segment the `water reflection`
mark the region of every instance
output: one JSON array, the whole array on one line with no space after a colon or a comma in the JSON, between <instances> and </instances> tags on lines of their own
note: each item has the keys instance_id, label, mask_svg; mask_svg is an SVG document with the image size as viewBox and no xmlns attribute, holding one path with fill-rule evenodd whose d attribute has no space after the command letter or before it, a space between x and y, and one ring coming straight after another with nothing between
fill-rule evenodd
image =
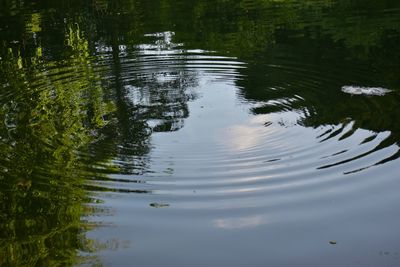
<instances>
[{"instance_id":1,"label":"water reflection","mask_svg":"<svg viewBox=\"0 0 400 267\"><path fill-rule=\"evenodd\" d=\"M9 48L2 56L0 68L2 83L0 117L2 122L0 126L1 168L0 176L1 190L1 264L9 266L58 265L62 264L70 265L79 261L76 250L89 251L95 249L86 239L83 231L90 226L81 221L81 215L93 213L92 205L83 205L97 201L82 188L86 178L98 174L87 169L84 158L80 156L78 151L87 151L96 138L93 133L108 123L103 118L112 110L112 106L102 100L102 91L87 55L87 43L82 39L75 39L71 36L68 43L76 55L64 63L69 75L66 75L63 67L57 68L54 62L44 62L42 56L42 47L37 47L32 58L21 57L22 50ZM79 28L70 28L70 32L80 37ZM91 90L81 90L88 87Z\"/></svg>"},{"instance_id":2,"label":"water reflection","mask_svg":"<svg viewBox=\"0 0 400 267\"><path fill-rule=\"evenodd\" d=\"M260 216L254 216L252 217L241 218L235 219L219 219L215 220L215 225L217 228L228 229L234 229L249 228L256 227L258 226L266 223L266 220Z\"/></svg>"},{"instance_id":3,"label":"water reflection","mask_svg":"<svg viewBox=\"0 0 400 267\"><path fill-rule=\"evenodd\" d=\"M339 58L333 58L321 59L317 62L309 62L301 72L301 77L295 67L279 58L271 58L275 51L266 51L267 57L263 64L261 60L242 71L249 79L239 81L238 86L252 89L243 91L245 99L252 99L258 102L252 111L256 114L283 113L287 115L281 115L275 123L286 126L299 124L308 127L317 128L326 125L336 125L337 127L326 127L321 136L321 142L337 137L339 141L350 137L361 128L372 132L369 136L365 136L366 140L373 140L376 133L389 131L390 135L376 144L374 148L354 158L343 159L343 162L352 160L398 144L399 137L397 117L400 112L397 106L399 99L398 94L382 96L352 96L341 92L341 86L355 80L354 73L360 72L359 68L369 64L364 60L353 56L350 61ZM321 53L299 52L299 46L288 43L282 52L290 58L295 58L299 62L307 62L311 58L322 58ZM356 82L360 84L369 84L374 85L379 81L383 83L392 81L385 80L386 72L377 69L372 76L365 80ZM373 165L390 161L398 158L400 154L398 148L393 153L385 158L377 160ZM281 119L290 116L291 111L297 113L298 118L294 120L285 121ZM344 69L337 69L334 77L331 76L331 66L339 66ZM312 39L306 47L315 46ZM396 88L397 84L392 82L391 88ZM336 48L339 52L343 47L339 46ZM330 166L336 166L342 163L338 162ZM389 119L387 114L392 114ZM361 139L360 143L365 143Z\"/></svg>"},{"instance_id":4,"label":"water reflection","mask_svg":"<svg viewBox=\"0 0 400 267\"><path fill-rule=\"evenodd\" d=\"M149 36L149 45L133 46L139 60L134 62L125 56L133 52L120 45L97 44L96 51L101 54L97 60L91 56L91 46L78 23L63 22L61 29L65 36L60 41L63 48L59 49L60 43L42 44L47 33L42 31L41 13L36 13L26 20L25 35L22 40L13 40L3 45L1 57L1 137L1 204L2 214L1 233L2 247L1 251L2 265L69 265L76 264L85 259L85 255L98 249L110 248L107 241L103 244L85 237L85 231L98 223L90 216L97 213L108 214L107 209L97 208L97 197L89 192L104 191L150 193L151 190L105 188L100 181L118 181L109 177L109 173L128 174L139 174L145 172L147 161L145 156L149 151L149 138L152 132L175 131L181 128L188 113L186 102L195 98L195 94L187 92L187 88L196 85L196 78L193 72L186 71L184 67L171 70L168 66L168 59L150 65L155 69L149 69L148 61L167 46L171 46L168 32ZM175 64L171 57L169 64ZM118 179L123 183L128 180Z\"/></svg>"},{"instance_id":5,"label":"water reflection","mask_svg":"<svg viewBox=\"0 0 400 267\"><path fill-rule=\"evenodd\" d=\"M309 252L328 257L327 266L347 265L355 259L368 259L359 266L382 265L382 260L375 256L384 246L395 247L398 241L398 216L392 212L398 202L399 118L399 54L400 10L397 1L311 1L162 1L118 0L25 2L16 0L0 0L0 265L72 265L82 263L82 257L99 255L101 260L123 266L129 265L133 256L139 266L184 265L219 265L242 266L247 264L285 266L300 262L313 267L316 262ZM392 92L382 96L349 95L341 91L346 84L368 88L389 88ZM340 239L335 253L320 245ZM343 257L342 248L351 250L353 254ZM362 242L365 234L375 242ZM212 255L211 260L198 255ZM301 240L301 246L292 240Z\"/></svg>"},{"instance_id":6,"label":"water reflection","mask_svg":"<svg viewBox=\"0 0 400 267\"><path fill-rule=\"evenodd\" d=\"M117 149L114 162L118 167L120 173L131 173L140 174L146 172L146 155L150 150L148 141L152 132L175 131L183 127L185 118L189 115L186 102L195 98L195 94L187 89L196 85L196 74L185 69L184 64L185 58L168 57L168 49L162 52L163 47L174 47L170 42L169 32L149 35L151 39L148 45L144 44L130 48L123 48L119 45L108 47L104 45L96 47L103 59L101 63L108 68L106 72L107 78L107 86L111 98L116 104L116 110L113 116L115 123L104 136L115 139L112 141L108 140L101 145L109 148L108 154L113 150ZM183 67L177 66L179 62ZM170 68L171 64L176 68ZM131 58L133 53L135 57Z\"/></svg>"}]
</instances>

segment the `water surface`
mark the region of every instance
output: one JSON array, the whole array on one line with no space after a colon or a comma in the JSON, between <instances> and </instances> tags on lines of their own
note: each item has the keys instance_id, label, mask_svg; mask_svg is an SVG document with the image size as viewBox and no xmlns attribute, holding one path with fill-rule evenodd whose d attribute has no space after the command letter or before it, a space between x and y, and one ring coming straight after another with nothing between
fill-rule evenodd
<instances>
[{"instance_id":1,"label":"water surface","mask_svg":"<svg viewBox=\"0 0 400 267\"><path fill-rule=\"evenodd\" d=\"M399 179L400 135L400 48L400 4L395 1L275 1L142 1L136 0L56 1L32 2L1 0L0 8L0 265L9 266L367 266L398 266L400 253Z\"/></svg>"}]
</instances>

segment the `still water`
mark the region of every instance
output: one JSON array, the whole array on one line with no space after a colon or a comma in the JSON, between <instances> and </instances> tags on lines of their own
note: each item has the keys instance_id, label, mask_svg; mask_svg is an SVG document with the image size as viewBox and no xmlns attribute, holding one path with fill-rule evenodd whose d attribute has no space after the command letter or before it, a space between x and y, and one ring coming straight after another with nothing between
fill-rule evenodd
<instances>
[{"instance_id":1,"label":"still water","mask_svg":"<svg viewBox=\"0 0 400 267\"><path fill-rule=\"evenodd\" d=\"M385 266L400 266L400 3L396 0L369 1L329 0L300 1L256 0L144 0L40 1L0 0L0 266Z\"/></svg>"}]
</instances>

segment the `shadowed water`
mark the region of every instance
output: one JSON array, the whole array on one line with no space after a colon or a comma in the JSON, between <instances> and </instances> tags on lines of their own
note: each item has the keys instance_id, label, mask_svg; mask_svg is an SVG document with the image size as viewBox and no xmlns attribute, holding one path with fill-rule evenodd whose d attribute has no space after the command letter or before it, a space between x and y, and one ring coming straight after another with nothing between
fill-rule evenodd
<instances>
[{"instance_id":1,"label":"shadowed water","mask_svg":"<svg viewBox=\"0 0 400 267\"><path fill-rule=\"evenodd\" d=\"M400 48L400 4L395 1L260 1L254 0L232 1L141 1L137 0L53 1L32 2L0 0L0 265L9 266L345 266L398 266L400 262L399 200L400 114Z\"/></svg>"}]
</instances>

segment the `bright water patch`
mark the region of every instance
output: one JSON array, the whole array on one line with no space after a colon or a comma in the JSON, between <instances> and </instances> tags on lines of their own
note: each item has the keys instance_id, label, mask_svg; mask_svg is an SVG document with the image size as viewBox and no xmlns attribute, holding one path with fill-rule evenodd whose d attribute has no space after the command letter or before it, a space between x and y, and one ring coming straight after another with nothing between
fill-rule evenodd
<instances>
[{"instance_id":1,"label":"bright water patch","mask_svg":"<svg viewBox=\"0 0 400 267\"><path fill-rule=\"evenodd\" d=\"M323 109L310 103L325 98L332 100L336 90L321 90L335 83L332 76L320 71L313 63L300 68L291 58L258 67L256 74L262 75L266 82L259 87L246 84L254 73L252 67L236 58L223 56L200 49L186 50L170 41L168 50L156 48L160 42L155 39L155 45L147 44L136 47L128 53L121 67L129 101L146 110L159 105L160 95L164 96L161 108L166 110L182 102L186 93L191 95L181 108L186 112L167 113L146 117L148 126L154 130L148 143L151 148L146 156L146 166L139 175L110 174L110 179L95 183L106 192L102 197L107 205L117 207L117 214L105 221L118 225L116 229L100 229L94 232L101 236L113 236L121 240L137 240L137 245L115 254L102 254L103 260L109 259L122 265L127 264L127 258L117 255L135 255L141 264L157 263L139 255L153 249L171 265L176 260L167 258L178 249L188 254L180 258L186 264L199 266L210 261L198 257L196 251L202 251L229 265L236 265L242 254L253 255L256 263L271 262L277 265L285 261L281 251L286 249L298 256L310 250L319 253L330 253L330 240L348 249L362 237L364 231L354 233L354 229L371 214L366 200L373 196L378 207L390 202L394 192L390 185L396 184L393 167L399 155L399 149L393 128L382 128L378 130L369 124L363 124L364 118L355 116L350 110L338 119L332 111L324 118L325 109L333 109L337 103L353 104L355 99L343 97L327 103ZM246 242L256 242L256 247L266 246L276 256L268 258L254 252L254 246L247 246ZM179 127L156 127L169 118L180 118ZM360 99L360 110L368 110L372 103ZM148 34L148 37L165 39L163 33ZM317 118L332 120L328 123L316 123ZM218 253L218 247L225 245L231 248ZM293 239L302 241L302 247L292 244ZM137 83L137 75L141 78L140 86L129 86ZM359 246L356 254L365 250L366 246ZM266 80L278 72L281 76ZM127 229L141 229L127 234ZM128 59L134 55L140 55L134 60ZM381 195L382 190L393 193ZM224 244L229 239L234 245ZM188 264L194 257L197 262ZM174 100L178 94L181 100ZM391 171L383 175L385 169Z\"/></svg>"},{"instance_id":2,"label":"bright water patch","mask_svg":"<svg viewBox=\"0 0 400 267\"><path fill-rule=\"evenodd\" d=\"M371 87L351 86L343 86L342 89L343 92L346 93L353 95L357 95L376 96L382 96L388 93L392 92L392 90L380 87Z\"/></svg>"}]
</instances>

